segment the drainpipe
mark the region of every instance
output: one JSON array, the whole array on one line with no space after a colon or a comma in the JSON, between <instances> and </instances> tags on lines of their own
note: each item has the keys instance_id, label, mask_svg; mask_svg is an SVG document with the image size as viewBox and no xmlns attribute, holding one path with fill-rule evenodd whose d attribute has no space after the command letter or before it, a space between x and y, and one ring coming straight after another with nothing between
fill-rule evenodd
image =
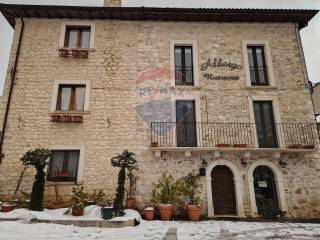
<instances>
[{"instance_id":1,"label":"drainpipe","mask_svg":"<svg viewBox=\"0 0 320 240\"><path fill-rule=\"evenodd\" d=\"M23 35L24 31L24 22L23 17L20 17L22 23L20 33L18 45L13 68L11 80L6 108L3 122L2 131L0 135L0 165L2 162L2 160L4 156L3 151L3 145L6 128L7 124L10 105L12 97L13 89L16 76L17 67L19 59L22 40Z\"/></svg>"},{"instance_id":2,"label":"drainpipe","mask_svg":"<svg viewBox=\"0 0 320 240\"><path fill-rule=\"evenodd\" d=\"M305 86L306 87L309 89L310 97L312 103L314 114L315 122L317 122L316 120L314 104L313 105L313 100L312 95L313 89L311 81L309 79L306 65L304 51L302 45L301 37L299 29L298 24L296 24L296 32L298 43L298 47L299 49L301 62L304 74Z\"/></svg>"}]
</instances>

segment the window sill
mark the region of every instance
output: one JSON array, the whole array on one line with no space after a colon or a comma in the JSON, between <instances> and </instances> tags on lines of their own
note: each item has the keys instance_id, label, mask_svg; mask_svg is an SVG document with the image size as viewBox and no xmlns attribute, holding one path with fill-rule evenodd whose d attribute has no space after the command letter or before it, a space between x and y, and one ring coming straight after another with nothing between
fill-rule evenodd
<instances>
[{"instance_id":1,"label":"window sill","mask_svg":"<svg viewBox=\"0 0 320 240\"><path fill-rule=\"evenodd\" d=\"M96 51L96 49L94 48L72 48L60 47L57 49L58 51L63 49L66 50L70 51L69 50L71 51L72 50L82 50L92 52Z\"/></svg>"},{"instance_id":2,"label":"window sill","mask_svg":"<svg viewBox=\"0 0 320 240\"><path fill-rule=\"evenodd\" d=\"M45 186L51 186L60 185L67 186L72 185L70 186L78 185L82 185L85 183L81 182L66 182L50 181L46 181Z\"/></svg>"},{"instance_id":3,"label":"window sill","mask_svg":"<svg viewBox=\"0 0 320 240\"><path fill-rule=\"evenodd\" d=\"M170 87L172 88L170 89L177 89L186 90L184 89L191 90L200 90L201 88L201 86L195 85L175 85Z\"/></svg>"},{"instance_id":4,"label":"window sill","mask_svg":"<svg viewBox=\"0 0 320 240\"><path fill-rule=\"evenodd\" d=\"M88 111L53 111L48 114L50 115L57 115L55 114L64 115L81 115L90 114L90 112Z\"/></svg>"},{"instance_id":5,"label":"window sill","mask_svg":"<svg viewBox=\"0 0 320 240\"><path fill-rule=\"evenodd\" d=\"M252 90L275 90L279 88L276 86L247 86L244 88Z\"/></svg>"}]
</instances>

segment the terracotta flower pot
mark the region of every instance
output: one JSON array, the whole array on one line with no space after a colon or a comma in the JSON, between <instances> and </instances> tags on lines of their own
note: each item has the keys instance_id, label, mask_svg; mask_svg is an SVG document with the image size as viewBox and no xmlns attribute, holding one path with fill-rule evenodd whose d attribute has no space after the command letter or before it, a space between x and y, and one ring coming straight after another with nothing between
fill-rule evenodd
<instances>
[{"instance_id":1,"label":"terracotta flower pot","mask_svg":"<svg viewBox=\"0 0 320 240\"><path fill-rule=\"evenodd\" d=\"M173 212L173 205L171 204L159 204L159 207L160 219L164 221L168 221L171 220Z\"/></svg>"},{"instance_id":2,"label":"terracotta flower pot","mask_svg":"<svg viewBox=\"0 0 320 240\"><path fill-rule=\"evenodd\" d=\"M158 147L159 146L158 142L152 142L151 145L151 147Z\"/></svg>"},{"instance_id":3,"label":"terracotta flower pot","mask_svg":"<svg viewBox=\"0 0 320 240\"><path fill-rule=\"evenodd\" d=\"M126 200L126 208L129 209L134 209L135 207L136 199L133 197L128 197Z\"/></svg>"},{"instance_id":4,"label":"terracotta flower pot","mask_svg":"<svg viewBox=\"0 0 320 240\"><path fill-rule=\"evenodd\" d=\"M194 205L187 205L187 211L189 220L194 221L199 221L200 217L200 215L201 209L198 207Z\"/></svg>"},{"instance_id":5,"label":"terracotta flower pot","mask_svg":"<svg viewBox=\"0 0 320 240\"><path fill-rule=\"evenodd\" d=\"M297 149L302 148L302 145L300 144L293 144L288 146L290 147L289 148L293 149Z\"/></svg>"},{"instance_id":6,"label":"terracotta flower pot","mask_svg":"<svg viewBox=\"0 0 320 240\"><path fill-rule=\"evenodd\" d=\"M233 147L236 148L247 148L247 144L234 144Z\"/></svg>"},{"instance_id":7,"label":"terracotta flower pot","mask_svg":"<svg viewBox=\"0 0 320 240\"><path fill-rule=\"evenodd\" d=\"M84 209L80 208L73 207L72 210L72 215L75 216L83 216L83 213Z\"/></svg>"},{"instance_id":8,"label":"terracotta flower pot","mask_svg":"<svg viewBox=\"0 0 320 240\"><path fill-rule=\"evenodd\" d=\"M305 149L315 149L315 145L307 145L302 147Z\"/></svg>"},{"instance_id":9,"label":"terracotta flower pot","mask_svg":"<svg viewBox=\"0 0 320 240\"><path fill-rule=\"evenodd\" d=\"M154 215L155 211L154 208L148 207L150 208L145 208L144 211L144 219L148 221L152 221L154 219Z\"/></svg>"},{"instance_id":10,"label":"terracotta flower pot","mask_svg":"<svg viewBox=\"0 0 320 240\"><path fill-rule=\"evenodd\" d=\"M15 209L15 205L2 205L1 208L1 212L9 212Z\"/></svg>"},{"instance_id":11,"label":"terracotta flower pot","mask_svg":"<svg viewBox=\"0 0 320 240\"><path fill-rule=\"evenodd\" d=\"M216 147L229 147L232 145L230 144L226 144L220 143L222 144L216 144Z\"/></svg>"}]
</instances>

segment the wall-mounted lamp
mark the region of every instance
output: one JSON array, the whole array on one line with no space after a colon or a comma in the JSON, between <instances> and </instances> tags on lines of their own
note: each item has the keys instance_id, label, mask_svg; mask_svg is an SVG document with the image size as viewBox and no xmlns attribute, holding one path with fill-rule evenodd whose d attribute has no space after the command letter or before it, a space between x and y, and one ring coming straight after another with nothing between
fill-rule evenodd
<instances>
[{"instance_id":1,"label":"wall-mounted lamp","mask_svg":"<svg viewBox=\"0 0 320 240\"><path fill-rule=\"evenodd\" d=\"M248 164L242 157L241 160L241 164L243 168L247 168L246 167Z\"/></svg>"},{"instance_id":2,"label":"wall-mounted lamp","mask_svg":"<svg viewBox=\"0 0 320 240\"><path fill-rule=\"evenodd\" d=\"M205 176L206 174L206 168L208 164L203 157L202 162L202 166L199 170L199 176Z\"/></svg>"},{"instance_id":3,"label":"wall-mounted lamp","mask_svg":"<svg viewBox=\"0 0 320 240\"><path fill-rule=\"evenodd\" d=\"M285 168L287 166L287 162L283 160L280 159L279 162L279 166L280 164L282 168Z\"/></svg>"}]
</instances>

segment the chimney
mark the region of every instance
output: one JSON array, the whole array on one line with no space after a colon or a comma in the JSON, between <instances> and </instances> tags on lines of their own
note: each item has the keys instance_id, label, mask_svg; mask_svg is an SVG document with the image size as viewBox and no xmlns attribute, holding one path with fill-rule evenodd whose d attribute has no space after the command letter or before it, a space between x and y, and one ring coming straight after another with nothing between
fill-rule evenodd
<instances>
[{"instance_id":1,"label":"chimney","mask_svg":"<svg viewBox=\"0 0 320 240\"><path fill-rule=\"evenodd\" d=\"M104 0L104 7L121 7L121 0Z\"/></svg>"}]
</instances>

